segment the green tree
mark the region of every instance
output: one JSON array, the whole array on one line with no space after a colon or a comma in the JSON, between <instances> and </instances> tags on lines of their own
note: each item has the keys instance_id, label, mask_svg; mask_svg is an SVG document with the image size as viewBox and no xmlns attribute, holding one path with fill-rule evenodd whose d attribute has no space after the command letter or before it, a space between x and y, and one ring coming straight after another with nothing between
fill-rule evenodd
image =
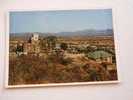
<instances>
[{"instance_id":1,"label":"green tree","mask_svg":"<svg viewBox=\"0 0 133 100\"><path fill-rule=\"evenodd\" d=\"M44 38L40 40L40 45L42 49L43 49L47 47L46 44L46 39Z\"/></svg>"},{"instance_id":2,"label":"green tree","mask_svg":"<svg viewBox=\"0 0 133 100\"><path fill-rule=\"evenodd\" d=\"M49 36L47 37L46 38L47 44L49 49L54 49L56 45L57 39L57 37L55 36Z\"/></svg>"},{"instance_id":3,"label":"green tree","mask_svg":"<svg viewBox=\"0 0 133 100\"><path fill-rule=\"evenodd\" d=\"M62 48L60 49L66 50L68 47L67 43L61 43L60 47Z\"/></svg>"},{"instance_id":4,"label":"green tree","mask_svg":"<svg viewBox=\"0 0 133 100\"><path fill-rule=\"evenodd\" d=\"M16 52L23 52L24 50L23 44L21 45L17 44Z\"/></svg>"}]
</instances>

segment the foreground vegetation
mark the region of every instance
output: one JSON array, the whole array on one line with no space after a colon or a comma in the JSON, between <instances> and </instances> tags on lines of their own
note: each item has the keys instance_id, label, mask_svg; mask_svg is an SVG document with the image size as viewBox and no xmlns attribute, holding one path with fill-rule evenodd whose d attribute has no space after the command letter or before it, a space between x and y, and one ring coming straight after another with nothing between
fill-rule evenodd
<instances>
[{"instance_id":1,"label":"foreground vegetation","mask_svg":"<svg viewBox=\"0 0 133 100\"><path fill-rule=\"evenodd\" d=\"M10 58L9 64L9 84L11 85L30 84L37 84L56 83L61 83L74 82L78 82L97 81L104 81L113 80L117 80L116 70L112 70L110 71L106 70L102 64L99 64L91 60L84 60L84 58L80 59L77 59L82 63L78 64L74 62L73 59L69 58L63 58L62 56L58 56L54 54L52 54L44 58L43 56L42 58L40 57L31 55L25 56L27 55L22 55L16 58Z\"/></svg>"}]
</instances>

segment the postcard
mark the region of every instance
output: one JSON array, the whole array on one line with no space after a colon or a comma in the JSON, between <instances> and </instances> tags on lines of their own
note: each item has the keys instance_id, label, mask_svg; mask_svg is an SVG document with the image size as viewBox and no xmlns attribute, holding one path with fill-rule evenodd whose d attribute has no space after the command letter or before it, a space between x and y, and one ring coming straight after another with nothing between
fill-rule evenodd
<instances>
[{"instance_id":1,"label":"postcard","mask_svg":"<svg viewBox=\"0 0 133 100\"><path fill-rule=\"evenodd\" d=\"M112 9L87 9L85 10L66 10L44 11L9 11L9 32L7 33L9 37L7 52L7 58L8 56L7 64L8 70L7 81L8 79L7 86L10 87L19 87L42 86L47 86L68 85L87 84L100 83L104 83L117 82L118 78L116 62L116 55L115 50L114 35L112 15Z\"/></svg>"}]
</instances>

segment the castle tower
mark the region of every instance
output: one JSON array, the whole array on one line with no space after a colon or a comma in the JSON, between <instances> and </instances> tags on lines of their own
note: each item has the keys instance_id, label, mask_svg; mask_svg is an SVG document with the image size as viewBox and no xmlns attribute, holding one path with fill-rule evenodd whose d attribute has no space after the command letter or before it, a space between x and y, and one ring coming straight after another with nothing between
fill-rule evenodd
<instances>
[{"instance_id":1,"label":"castle tower","mask_svg":"<svg viewBox=\"0 0 133 100\"><path fill-rule=\"evenodd\" d=\"M34 41L38 41L39 39L39 35L37 34L33 34L32 39Z\"/></svg>"},{"instance_id":2,"label":"castle tower","mask_svg":"<svg viewBox=\"0 0 133 100\"><path fill-rule=\"evenodd\" d=\"M36 45L40 44L39 43L39 34L33 34L31 38L31 44Z\"/></svg>"}]
</instances>

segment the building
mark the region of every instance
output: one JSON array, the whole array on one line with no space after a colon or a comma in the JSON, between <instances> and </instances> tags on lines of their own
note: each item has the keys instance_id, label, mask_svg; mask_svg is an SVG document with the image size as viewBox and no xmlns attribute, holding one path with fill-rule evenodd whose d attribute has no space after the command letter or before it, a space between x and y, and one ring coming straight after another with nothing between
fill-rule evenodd
<instances>
[{"instance_id":1,"label":"building","mask_svg":"<svg viewBox=\"0 0 133 100\"><path fill-rule=\"evenodd\" d=\"M22 43L18 43L16 51L18 55L20 55L25 54L23 55L31 54L35 54L35 55L40 53L40 47L39 42L40 44L39 35L37 34L33 34L29 39L29 41L25 41L22 45Z\"/></svg>"},{"instance_id":2,"label":"building","mask_svg":"<svg viewBox=\"0 0 133 100\"><path fill-rule=\"evenodd\" d=\"M39 39L39 35L37 34L33 34L31 38L32 41L38 41Z\"/></svg>"},{"instance_id":3,"label":"building","mask_svg":"<svg viewBox=\"0 0 133 100\"><path fill-rule=\"evenodd\" d=\"M40 51L40 47L39 42L40 44L39 35L37 34L33 34L32 37L30 37L29 41L26 43L24 43L24 50L25 54L34 53L34 54L38 54Z\"/></svg>"},{"instance_id":4,"label":"building","mask_svg":"<svg viewBox=\"0 0 133 100\"><path fill-rule=\"evenodd\" d=\"M89 52L87 56L87 57L92 59L98 62L99 63L105 62L112 63L112 57L113 55L105 51L99 50L100 51Z\"/></svg>"}]
</instances>

